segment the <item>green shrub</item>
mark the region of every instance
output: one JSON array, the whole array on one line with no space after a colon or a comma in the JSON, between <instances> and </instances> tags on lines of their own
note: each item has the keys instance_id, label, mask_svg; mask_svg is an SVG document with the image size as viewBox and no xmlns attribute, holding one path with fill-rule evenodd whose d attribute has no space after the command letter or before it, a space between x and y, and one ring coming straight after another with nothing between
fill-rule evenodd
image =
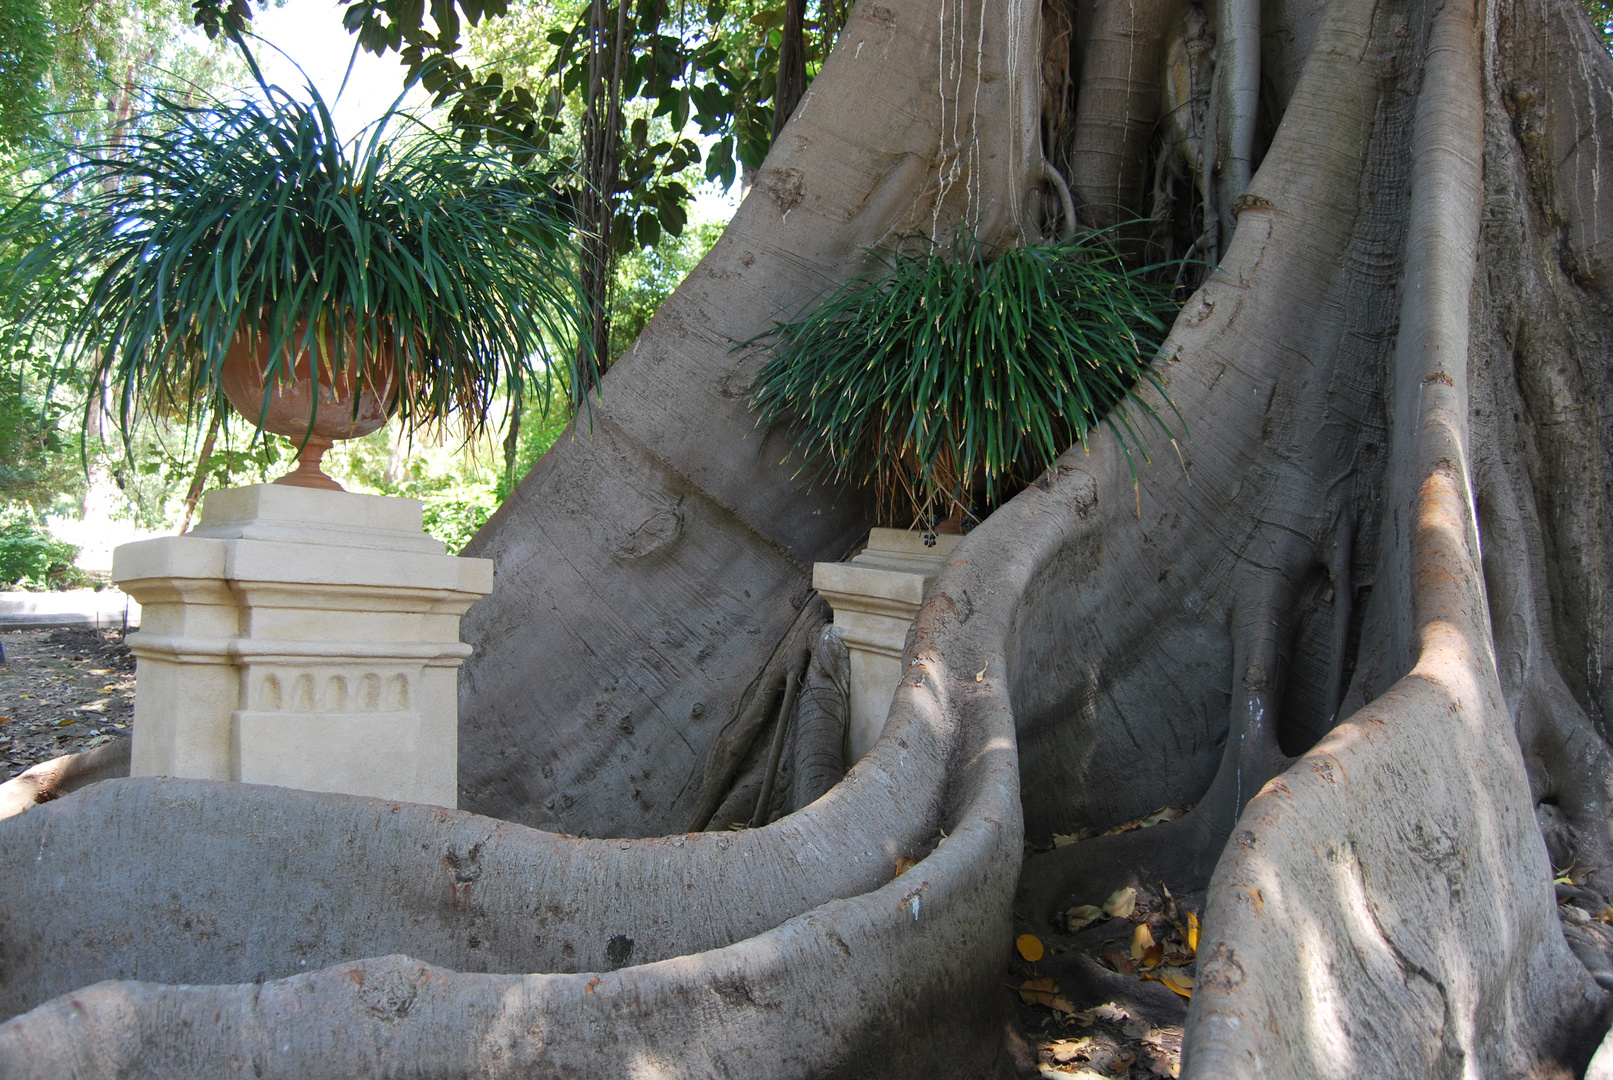
<instances>
[{"instance_id":1,"label":"green shrub","mask_svg":"<svg viewBox=\"0 0 1613 1080\"><path fill-rule=\"evenodd\" d=\"M81 587L89 583L88 578L73 565L79 553L78 547L52 538L25 516L15 516L0 524L0 587L19 587L31 590Z\"/></svg>"},{"instance_id":2,"label":"green shrub","mask_svg":"<svg viewBox=\"0 0 1613 1080\"><path fill-rule=\"evenodd\" d=\"M933 250L884 258L882 270L842 285L816 306L761 337L777 337L756 384L754 400L764 426L794 425L792 449L817 467L820 480L874 484L883 518L893 525L909 510L922 522L974 507L977 497L994 506L1103 421L1130 452L1143 447L1124 402L1139 377L1160 383L1147 369L1178 306L1159 266L1127 270L1105 234L1088 232L1056 245L1016 247L992 258L964 231L946 256ZM1171 431L1151 408L1139 410L1168 437Z\"/></svg>"},{"instance_id":3,"label":"green shrub","mask_svg":"<svg viewBox=\"0 0 1613 1080\"><path fill-rule=\"evenodd\" d=\"M498 503L493 487L482 485L467 485L418 495L423 501L423 525L425 532L445 543L449 552L458 553L495 511Z\"/></svg>"}]
</instances>

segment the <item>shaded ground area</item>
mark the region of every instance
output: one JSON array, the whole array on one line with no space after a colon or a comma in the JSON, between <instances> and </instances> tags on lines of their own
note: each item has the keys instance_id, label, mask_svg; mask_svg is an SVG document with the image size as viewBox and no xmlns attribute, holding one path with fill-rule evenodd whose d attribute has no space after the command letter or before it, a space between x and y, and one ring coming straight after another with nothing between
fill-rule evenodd
<instances>
[{"instance_id":1,"label":"shaded ground area","mask_svg":"<svg viewBox=\"0 0 1613 1080\"><path fill-rule=\"evenodd\" d=\"M62 755L93 748L130 733L135 689L134 661L119 630L78 627L0 632L6 662L0 668L0 777L7 780L32 766Z\"/></svg>"},{"instance_id":2,"label":"shaded ground area","mask_svg":"<svg viewBox=\"0 0 1613 1080\"><path fill-rule=\"evenodd\" d=\"M1007 990L1014 997L1015 1049L1020 1076L1059 1080L1094 1080L1099 1077L1138 1080L1179 1076L1183 1027L1194 983L1203 894L1174 898L1164 886L1122 889L1108 895L1091 897L1059 914L1052 931L1035 934L1016 910L1016 953L1006 972ZM1113 833L1132 831L1181 816L1182 808L1169 807L1106 831ZM1081 840L1084 836L1055 837L1060 843Z\"/></svg>"}]
</instances>

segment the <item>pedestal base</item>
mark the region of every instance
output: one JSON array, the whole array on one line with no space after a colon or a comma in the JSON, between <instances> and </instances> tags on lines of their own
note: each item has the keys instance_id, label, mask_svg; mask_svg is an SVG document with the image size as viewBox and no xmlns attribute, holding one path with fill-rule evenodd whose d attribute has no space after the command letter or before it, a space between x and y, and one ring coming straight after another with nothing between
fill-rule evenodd
<instances>
[{"instance_id":1,"label":"pedestal base","mask_svg":"<svg viewBox=\"0 0 1613 1080\"><path fill-rule=\"evenodd\" d=\"M814 564L813 585L833 607L835 625L840 628L850 652L850 695L846 761L849 766L866 754L881 734L902 672L902 656L908 634L930 583L962 536L944 534L934 537L934 546L925 546L921 532L878 528L871 531L868 548L848 562Z\"/></svg>"},{"instance_id":2,"label":"pedestal base","mask_svg":"<svg viewBox=\"0 0 1613 1080\"><path fill-rule=\"evenodd\" d=\"M138 660L132 774L183 776L333 791L454 807L457 802L457 668L471 649L458 641L459 618L492 584L492 561L453 557L422 531L420 502L271 484L208 493L198 526L190 534L126 544L115 551L113 581L142 604L142 630L128 640Z\"/></svg>"}]
</instances>

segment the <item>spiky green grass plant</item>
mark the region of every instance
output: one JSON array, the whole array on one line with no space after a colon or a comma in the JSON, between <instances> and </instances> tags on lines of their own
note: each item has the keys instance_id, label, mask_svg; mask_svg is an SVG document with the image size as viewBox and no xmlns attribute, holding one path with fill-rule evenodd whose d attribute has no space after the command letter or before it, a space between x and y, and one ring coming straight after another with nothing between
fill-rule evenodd
<instances>
[{"instance_id":1,"label":"spiky green grass plant","mask_svg":"<svg viewBox=\"0 0 1613 1080\"><path fill-rule=\"evenodd\" d=\"M1132 409L1169 438L1167 423L1131 392L1140 377L1162 385L1148 368L1178 306L1157 267L1127 269L1104 233L1086 232L1057 245L1015 247L989 259L973 236L963 231L945 253L932 250L882 257L880 269L844 284L806 311L761 337L775 337L753 395L763 426L791 426L794 450L829 482L873 484L886 523L899 525L908 512L926 526L934 516L973 510L977 494L991 506L1042 471L1068 446L1085 442L1096 423L1106 423L1127 450L1148 459Z\"/></svg>"},{"instance_id":2,"label":"spiky green grass plant","mask_svg":"<svg viewBox=\"0 0 1613 1080\"><path fill-rule=\"evenodd\" d=\"M410 428L452 417L472 432L483 425L500 386L518 403L540 386L547 404L551 360L577 364L578 301L571 222L552 192L546 160L534 151L515 155L434 131L392 109L357 139L343 143L325 101L309 82L305 100L266 83L248 53L262 96L198 105L155 93L150 109L103 145L75 148L76 161L0 214L0 252L14 252L0 267L0 311L25 347L46 339L64 364L80 365L111 390L126 431L142 408L187 411L199 402L221 409L220 368L237 330L267 338L271 381L289 377L290 357L306 351L327 369L343 370L354 347L368 355L383 342L395 348L402 381L396 412Z\"/></svg>"}]
</instances>

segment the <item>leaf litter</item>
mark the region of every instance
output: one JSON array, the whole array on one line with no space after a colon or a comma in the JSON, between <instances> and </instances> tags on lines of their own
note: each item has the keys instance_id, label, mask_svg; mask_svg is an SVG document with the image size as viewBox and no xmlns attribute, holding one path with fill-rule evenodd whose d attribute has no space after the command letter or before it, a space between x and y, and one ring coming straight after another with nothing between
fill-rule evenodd
<instances>
[{"instance_id":1,"label":"leaf litter","mask_svg":"<svg viewBox=\"0 0 1613 1080\"><path fill-rule=\"evenodd\" d=\"M134 695L134 663L119 631L67 626L51 630L11 630L0 632L0 647L6 660L0 664L0 783L44 761L104 745L131 732Z\"/></svg>"},{"instance_id":2,"label":"leaf litter","mask_svg":"<svg viewBox=\"0 0 1613 1080\"><path fill-rule=\"evenodd\" d=\"M1186 1003L1194 991L1200 918L1161 886L1159 896L1132 888L1117 890L1101 902L1073 906L1054 919L1055 938L1047 942L1030 933L1015 939L1018 973L1012 983L1021 1004L1020 1022L1036 1056L1035 1073L1020 1072L1055 1080L1116 1080L1121 1077L1143 1079L1180 1076L1181 1025L1149 1021L1149 1007L1121 998L1082 1008L1077 994L1067 993L1056 975L1037 970L1038 960L1056 966L1059 953L1088 953L1101 967L1143 983L1158 983ZM1069 937L1087 932L1080 941Z\"/></svg>"}]
</instances>

